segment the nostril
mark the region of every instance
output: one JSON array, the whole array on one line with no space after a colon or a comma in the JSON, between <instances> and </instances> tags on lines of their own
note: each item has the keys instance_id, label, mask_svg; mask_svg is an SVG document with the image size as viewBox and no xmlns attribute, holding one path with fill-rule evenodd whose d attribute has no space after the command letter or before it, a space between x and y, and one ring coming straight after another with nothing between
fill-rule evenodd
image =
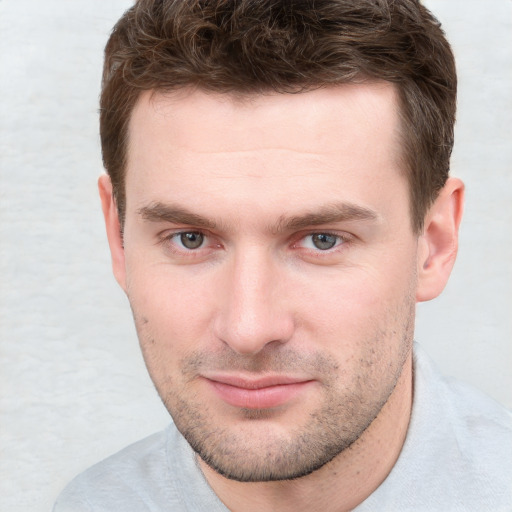
<instances>
[{"instance_id":1,"label":"nostril","mask_svg":"<svg viewBox=\"0 0 512 512\"><path fill-rule=\"evenodd\" d=\"M248 315L244 316L240 315L234 317L227 315L223 318L219 318L215 330L215 336L237 353L247 355L259 353L268 346L272 344L282 344L287 342L291 339L294 329L292 320L289 315L283 312L278 313L275 309L264 317L261 315Z\"/></svg>"}]
</instances>

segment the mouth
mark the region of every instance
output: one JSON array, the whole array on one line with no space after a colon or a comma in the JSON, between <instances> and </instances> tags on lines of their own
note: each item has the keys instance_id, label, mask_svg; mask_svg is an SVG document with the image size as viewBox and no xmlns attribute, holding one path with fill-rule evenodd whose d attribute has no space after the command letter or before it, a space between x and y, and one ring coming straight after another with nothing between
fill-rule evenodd
<instances>
[{"instance_id":1,"label":"mouth","mask_svg":"<svg viewBox=\"0 0 512 512\"><path fill-rule=\"evenodd\" d=\"M314 381L284 376L270 376L261 378L253 379L229 375L217 376L218 375L203 377L206 382L217 396L226 403L234 407L248 409L269 409L283 405L291 401L313 384Z\"/></svg>"}]
</instances>

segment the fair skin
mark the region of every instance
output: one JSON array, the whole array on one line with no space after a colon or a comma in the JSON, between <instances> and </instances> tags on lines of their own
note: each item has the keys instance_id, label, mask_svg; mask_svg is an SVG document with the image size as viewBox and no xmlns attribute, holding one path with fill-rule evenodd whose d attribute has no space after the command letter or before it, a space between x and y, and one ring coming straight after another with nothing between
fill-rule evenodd
<instances>
[{"instance_id":1,"label":"fair skin","mask_svg":"<svg viewBox=\"0 0 512 512\"><path fill-rule=\"evenodd\" d=\"M99 184L115 276L129 298L146 364L156 387L180 431L199 454L199 465L212 488L231 511L352 510L378 487L395 464L406 435L412 400L412 346L415 302L435 298L445 286L455 258L464 186L451 178L426 216L424 232L416 234L410 226L408 182L399 167L398 120L395 90L386 82L332 87L294 95L267 94L243 99L189 90L168 94L142 94L132 114L126 180L126 216L121 241L119 220L108 176L101 177Z\"/></svg>"}]
</instances>

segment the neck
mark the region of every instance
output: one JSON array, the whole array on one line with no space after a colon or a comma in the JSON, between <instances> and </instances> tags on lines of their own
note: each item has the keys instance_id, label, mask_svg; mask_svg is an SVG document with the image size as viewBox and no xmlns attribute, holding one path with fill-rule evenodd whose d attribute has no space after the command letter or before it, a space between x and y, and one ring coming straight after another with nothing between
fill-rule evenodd
<instances>
[{"instance_id":1,"label":"neck","mask_svg":"<svg viewBox=\"0 0 512 512\"><path fill-rule=\"evenodd\" d=\"M222 502L233 512L257 512L279 510L283 512L297 512L315 510L326 512L336 512L349 511L361 503L380 486L395 465L405 440L411 412L412 400L412 353L410 353L394 391L378 415L357 441L322 468L307 476L294 480L271 482L243 483L228 479L218 474L200 459L199 464L208 482Z\"/></svg>"}]
</instances>

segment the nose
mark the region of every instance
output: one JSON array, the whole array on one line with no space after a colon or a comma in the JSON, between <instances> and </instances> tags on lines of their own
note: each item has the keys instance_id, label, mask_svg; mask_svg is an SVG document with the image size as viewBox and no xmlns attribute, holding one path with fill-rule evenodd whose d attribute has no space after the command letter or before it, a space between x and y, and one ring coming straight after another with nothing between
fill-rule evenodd
<instances>
[{"instance_id":1,"label":"nose","mask_svg":"<svg viewBox=\"0 0 512 512\"><path fill-rule=\"evenodd\" d=\"M225 270L219 295L220 305L215 324L215 335L237 353L245 355L253 355L258 353L271 343L286 343L292 337L294 329L294 321L283 276L278 265L266 251L259 248L239 252Z\"/></svg>"}]
</instances>

